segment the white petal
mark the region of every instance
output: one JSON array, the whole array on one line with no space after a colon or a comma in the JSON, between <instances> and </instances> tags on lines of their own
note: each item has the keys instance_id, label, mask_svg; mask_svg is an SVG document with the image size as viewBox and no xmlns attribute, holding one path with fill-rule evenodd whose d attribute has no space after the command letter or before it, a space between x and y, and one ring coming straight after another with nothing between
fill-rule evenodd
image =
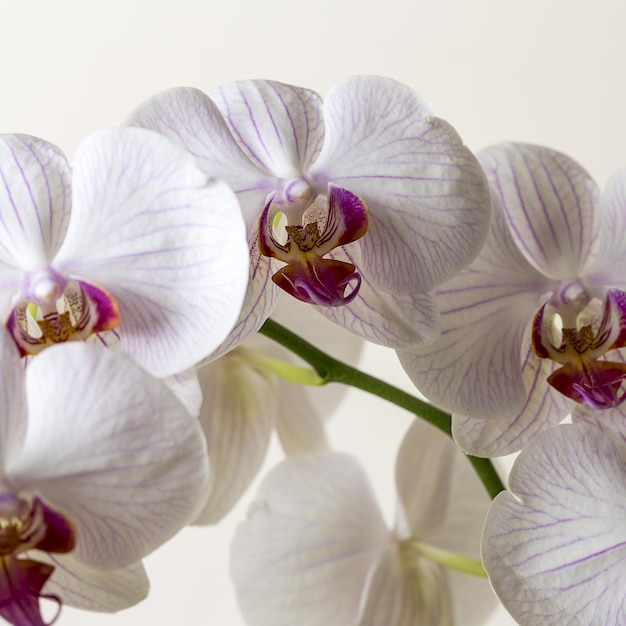
<instances>
[{"instance_id":1,"label":"white petal","mask_svg":"<svg viewBox=\"0 0 626 626\"><path fill-rule=\"evenodd\" d=\"M195 417L199 415L202 402L202 392L198 378L197 372L195 368L192 368L175 375L161 379L177 397L191 415Z\"/></svg>"},{"instance_id":2,"label":"white petal","mask_svg":"<svg viewBox=\"0 0 626 626\"><path fill-rule=\"evenodd\" d=\"M421 625L454 626L450 588L444 568L426 559L420 561L413 567L406 565L402 562L402 557L395 547L388 551L377 566L368 590L364 612L357 626L412 626Z\"/></svg>"},{"instance_id":3,"label":"white petal","mask_svg":"<svg viewBox=\"0 0 626 626\"><path fill-rule=\"evenodd\" d=\"M43 140L25 135L1 135L0 140L0 205L4 206L0 223L0 261L25 270L39 269L48 266L61 244L69 223L71 206L71 182L70 167L63 153L55 146Z\"/></svg>"},{"instance_id":4,"label":"white petal","mask_svg":"<svg viewBox=\"0 0 626 626\"><path fill-rule=\"evenodd\" d=\"M147 374L126 356L101 347L80 342L51 346L27 367L26 385L29 408L28 429L23 449L10 473L15 485L26 491L38 490L74 524L77 541L74 556L87 566L105 569L124 567L140 559L172 536L196 514L208 480L208 463L205 443L199 425L167 387Z\"/></svg>"},{"instance_id":5,"label":"white petal","mask_svg":"<svg viewBox=\"0 0 626 626\"><path fill-rule=\"evenodd\" d=\"M439 311L432 293L418 293L410 295L399 295L386 292L378 288L366 274L362 274L362 279L358 295L349 304L338 307L317 307L318 311L328 319L361 338L387 347L398 348L434 341L439 336ZM359 272L362 265L360 250L351 246L335 250L330 256L335 259L354 264Z\"/></svg>"},{"instance_id":6,"label":"white petal","mask_svg":"<svg viewBox=\"0 0 626 626\"><path fill-rule=\"evenodd\" d=\"M327 388L307 387L280 380L276 392L278 406L277 413L276 429L282 446L287 455L291 455L328 449L329 446L317 400Z\"/></svg>"},{"instance_id":7,"label":"white petal","mask_svg":"<svg viewBox=\"0 0 626 626\"><path fill-rule=\"evenodd\" d=\"M471 262L484 243L490 212L489 193L483 171L474 156L464 145L454 129L444 121L431 116L431 107L408 87L392 80L371 76L356 76L335 85L325 99L326 136L323 151L309 174L320 189L331 181L361 196L369 208L370 230L361 243L367 274L376 285L389 291L406 294L426 291L442 283Z\"/></svg>"},{"instance_id":8,"label":"white petal","mask_svg":"<svg viewBox=\"0 0 626 626\"><path fill-rule=\"evenodd\" d=\"M403 439L397 455L395 474L396 487L401 505L406 518L410 535L416 538L425 539L444 522L449 502L449 494L452 477L451 469L456 455L462 455L451 439L434 427L416 417Z\"/></svg>"},{"instance_id":9,"label":"white petal","mask_svg":"<svg viewBox=\"0 0 626 626\"><path fill-rule=\"evenodd\" d=\"M586 277L602 287L611 286L626 290L626 277L620 269L626 262L626 242L623 234L626 229L624 210L626 203L626 167L615 173L609 180L601 200L599 252L596 258L585 271Z\"/></svg>"},{"instance_id":10,"label":"white petal","mask_svg":"<svg viewBox=\"0 0 626 626\"><path fill-rule=\"evenodd\" d=\"M122 569L104 572L91 569L81 564L69 554L53 554L34 552L29 556L38 561L48 563L54 566L55 570L44 588L44 593L58 595L66 605L90 611L107 612L115 612L133 606L146 598L149 590L149 582L143 565L138 563Z\"/></svg>"},{"instance_id":11,"label":"white petal","mask_svg":"<svg viewBox=\"0 0 626 626\"><path fill-rule=\"evenodd\" d=\"M24 367L20 360L20 356L13 340L3 325L0 329L0 409L2 417L0 424L0 477L3 477L19 453L23 442L27 427L27 405L24 376Z\"/></svg>"},{"instance_id":12,"label":"white petal","mask_svg":"<svg viewBox=\"0 0 626 626\"><path fill-rule=\"evenodd\" d=\"M235 82L224 84L208 93L219 108L241 148L259 168L283 179L301 178L320 152L324 136L321 98L315 93L307 89L271 81L256 80Z\"/></svg>"},{"instance_id":13,"label":"white petal","mask_svg":"<svg viewBox=\"0 0 626 626\"><path fill-rule=\"evenodd\" d=\"M121 320L119 331L123 349L154 375L162 377L183 371L205 357L223 341L237 319L247 284L249 260L241 214L235 197L224 183L209 180L193 165L193 159L163 137L144 129L124 128L93 134L78 147L74 167L74 205L70 227L56 262L63 270L107 289L119 305Z\"/></svg>"},{"instance_id":14,"label":"white petal","mask_svg":"<svg viewBox=\"0 0 626 626\"><path fill-rule=\"evenodd\" d=\"M211 475L208 490L208 501L194 523L199 524L218 523L236 503L256 475L264 459L277 414L276 386L272 376L256 367L248 361L244 350L238 349L201 368L198 373L204 397L199 418L208 443L209 456L211 460Z\"/></svg>"},{"instance_id":15,"label":"white petal","mask_svg":"<svg viewBox=\"0 0 626 626\"><path fill-rule=\"evenodd\" d=\"M624 462L609 440L598 430L582 425L562 425L547 431L522 451L511 472L509 482L512 493L504 492L496 496L486 522L483 538L483 561L495 591L512 616L524 625L579 624L619 624L623 622L626 597L623 584L626 568L626 477Z\"/></svg>"},{"instance_id":16,"label":"white petal","mask_svg":"<svg viewBox=\"0 0 626 626\"><path fill-rule=\"evenodd\" d=\"M537 358L529 344L522 367L522 371L527 397L519 412L512 417L484 420L478 414L476 419L453 414L452 430L455 441L464 451L475 456L484 457L502 456L520 450L541 432L560 423L571 411L573 402L549 385L546 380L557 366L551 360Z\"/></svg>"},{"instance_id":17,"label":"white petal","mask_svg":"<svg viewBox=\"0 0 626 626\"><path fill-rule=\"evenodd\" d=\"M343 626L356 623L361 597L367 576L382 550L389 545L390 537L362 469L352 458L341 454L324 452L293 457L273 470L261 485L258 498L251 508L248 519L237 530L231 553L231 571L240 607L247 623L254 626Z\"/></svg>"},{"instance_id":18,"label":"white petal","mask_svg":"<svg viewBox=\"0 0 626 626\"><path fill-rule=\"evenodd\" d=\"M157 94L139 106L130 117L128 124L153 130L167 137L195 157L199 167L208 175L225 180L237 194L249 228L257 221L269 191L277 187L273 177L261 169L246 156L231 133L216 104L204 92L191 88L173 88Z\"/></svg>"},{"instance_id":19,"label":"white petal","mask_svg":"<svg viewBox=\"0 0 626 626\"><path fill-rule=\"evenodd\" d=\"M508 417L516 414L527 400L521 368L523 338L539 304L539 297L549 291L552 284L527 263L515 246L496 197L488 240L479 258L467 269L436 292L437 300L441 313L441 337L431 345L411 347L409 351L399 351L400 362L415 385L433 403L459 414L483 419Z\"/></svg>"},{"instance_id":20,"label":"white petal","mask_svg":"<svg viewBox=\"0 0 626 626\"><path fill-rule=\"evenodd\" d=\"M598 234L599 218L599 190L587 172L577 163L565 155L539 146L519 144L500 144L482 152L479 156L491 184L502 201L504 210L511 225L511 231L517 245L527 260L543 274L558 279L564 279L576 276L588 259Z\"/></svg>"},{"instance_id":21,"label":"white petal","mask_svg":"<svg viewBox=\"0 0 626 626\"><path fill-rule=\"evenodd\" d=\"M273 311L276 306L282 291L271 280L272 275L278 270L278 263L262 255L258 248L258 236L255 232L250 239L250 276L244 300L238 321L224 341L213 353L203 360L204 363L217 359L242 343L257 332Z\"/></svg>"}]
</instances>

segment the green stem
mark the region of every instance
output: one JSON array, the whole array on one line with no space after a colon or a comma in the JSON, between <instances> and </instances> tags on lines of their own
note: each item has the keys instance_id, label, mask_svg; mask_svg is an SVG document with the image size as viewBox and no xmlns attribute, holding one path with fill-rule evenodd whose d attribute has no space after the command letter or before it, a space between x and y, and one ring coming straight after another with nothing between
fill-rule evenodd
<instances>
[{"instance_id":1,"label":"green stem","mask_svg":"<svg viewBox=\"0 0 626 626\"><path fill-rule=\"evenodd\" d=\"M259 332L287 348L312 366L320 377L328 382L338 382L366 391L382 398L418 416L451 436L451 416L443 411L396 387L333 358L275 321L268 319ZM495 497L504 487L490 459L480 458L466 455L491 497Z\"/></svg>"}]
</instances>

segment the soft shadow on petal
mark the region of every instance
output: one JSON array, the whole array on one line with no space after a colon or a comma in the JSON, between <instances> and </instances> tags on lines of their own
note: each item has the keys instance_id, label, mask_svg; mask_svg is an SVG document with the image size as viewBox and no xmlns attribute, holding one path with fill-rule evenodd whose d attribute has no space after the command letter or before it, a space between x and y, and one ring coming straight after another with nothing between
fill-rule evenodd
<instances>
[{"instance_id":1,"label":"soft shadow on petal","mask_svg":"<svg viewBox=\"0 0 626 626\"><path fill-rule=\"evenodd\" d=\"M518 247L527 260L541 273L555 279L566 279L577 275L588 260L598 238L600 216L599 207L600 191L590 176L576 161L563 154L540 146L524 144L503 143L484 150L478 156L487 174L490 183L502 202L514 238Z\"/></svg>"},{"instance_id":2,"label":"soft shadow on petal","mask_svg":"<svg viewBox=\"0 0 626 626\"><path fill-rule=\"evenodd\" d=\"M196 524L213 524L219 522L234 506L256 475L264 459L277 414L276 382L271 375L256 368L247 358L244 350L235 350L201 368L198 372L204 398L199 419L207 441L211 468L210 482L207 488L208 498L202 510L193 522Z\"/></svg>"},{"instance_id":3,"label":"soft shadow on petal","mask_svg":"<svg viewBox=\"0 0 626 626\"><path fill-rule=\"evenodd\" d=\"M247 623L254 626L343 626L356 623L361 597L369 571L391 539L372 494L368 481L359 465L348 455L322 452L292 457L272 470L261 485L258 497L250 509L247 520L238 528L231 551L231 572L239 604Z\"/></svg>"},{"instance_id":4,"label":"soft shadow on petal","mask_svg":"<svg viewBox=\"0 0 626 626\"><path fill-rule=\"evenodd\" d=\"M44 592L58 595L66 605L90 611L105 612L115 612L133 606L146 598L149 588L149 582L143 565L138 563L122 569L104 572L91 569L81 564L70 555L53 555L37 552L37 560L48 563L56 568L44 588Z\"/></svg>"},{"instance_id":5,"label":"soft shadow on petal","mask_svg":"<svg viewBox=\"0 0 626 626\"><path fill-rule=\"evenodd\" d=\"M520 450L541 432L560 423L570 412L574 403L549 385L546 379L556 366L553 362L536 356L529 346L522 368L523 381L527 394L526 400L518 413L512 417L489 419L481 419L480 415L474 418L453 414L452 429L453 437L460 448L469 454L481 457L503 456Z\"/></svg>"},{"instance_id":6,"label":"soft shadow on petal","mask_svg":"<svg viewBox=\"0 0 626 626\"><path fill-rule=\"evenodd\" d=\"M626 477L624 461L609 439L598 430L584 424L558 426L544 433L522 451L514 465L509 478L510 492L501 492L492 503L483 534L483 562L495 591L507 609L520 624L532 626L575 624L620 624L624 622L625 597L623 582L626 571Z\"/></svg>"}]
</instances>

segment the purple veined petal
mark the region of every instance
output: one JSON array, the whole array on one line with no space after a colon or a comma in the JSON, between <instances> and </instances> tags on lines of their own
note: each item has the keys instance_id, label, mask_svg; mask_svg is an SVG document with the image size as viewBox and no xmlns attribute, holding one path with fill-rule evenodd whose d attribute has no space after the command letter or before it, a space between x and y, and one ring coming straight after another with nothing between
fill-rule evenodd
<instances>
[{"instance_id":1,"label":"purple veined petal","mask_svg":"<svg viewBox=\"0 0 626 626\"><path fill-rule=\"evenodd\" d=\"M211 355L201 362L206 363L217 359L242 343L257 332L274 310L281 294L281 289L273 283L272 277L281 264L261 254L258 245L258 237L256 233L250 238L250 276L245 297L238 321L224 341Z\"/></svg>"},{"instance_id":2,"label":"purple veined petal","mask_svg":"<svg viewBox=\"0 0 626 626\"><path fill-rule=\"evenodd\" d=\"M527 397L519 412L513 416L499 419L482 419L478 413L475 418L453 415L452 424L452 433L457 445L468 454L480 457L502 456L519 451L543 431L562 422L572 409L574 404L571 400L559 393L547 383L547 379L557 366L549 360L538 358L529 345L522 367L522 374Z\"/></svg>"},{"instance_id":3,"label":"purple veined petal","mask_svg":"<svg viewBox=\"0 0 626 626\"><path fill-rule=\"evenodd\" d=\"M29 271L47 266L53 258L60 246L67 230L71 211L71 178L70 167L65 156L57 147L43 140L25 135L1 135L0 140L0 205L4 206L0 220L0 261L14 267Z\"/></svg>"},{"instance_id":4,"label":"purple veined petal","mask_svg":"<svg viewBox=\"0 0 626 626\"><path fill-rule=\"evenodd\" d=\"M479 158L487 174L490 183L501 200L516 244L524 256L537 270L554 279L564 279L577 276L595 249L599 232L599 190L589 174L577 163L565 155L542 147L523 144L499 144L480 153Z\"/></svg>"},{"instance_id":5,"label":"purple veined petal","mask_svg":"<svg viewBox=\"0 0 626 626\"><path fill-rule=\"evenodd\" d=\"M626 262L626 243L622 234L626 231L624 209L626 202L626 167L615 173L609 180L600 202L600 224L599 251L596 257L591 259L584 270L586 280L599 287L611 286L626 290L626 277L620 269Z\"/></svg>"},{"instance_id":6,"label":"purple veined petal","mask_svg":"<svg viewBox=\"0 0 626 626\"><path fill-rule=\"evenodd\" d=\"M539 304L540 297L552 289L552 283L527 263L515 246L498 201L494 195L494 211L488 238L482 253L473 264L436 292L438 306L441 312L441 337L431 344L398 351L401 364L417 388L432 402L458 414L484 419L512 417L521 409L527 397L521 370L523 338Z\"/></svg>"},{"instance_id":7,"label":"purple veined petal","mask_svg":"<svg viewBox=\"0 0 626 626\"><path fill-rule=\"evenodd\" d=\"M0 477L4 477L6 472L20 452L27 429L27 402L26 397L24 367L20 361L20 356L16 346L5 327L0 327L0 410L2 417L0 424Z\"/></svg>"},{"instance_id":8,"label":"purple veined petal","mask_svg":"<svg viewBox=\"0 0 626 626\"><path fill-rule=\"evenodd\" d=\"M72 342L51 347L35 358L26 370L26 388L29 405L28 431L21 453L8 472L17 489L29 492L36 490L73 523L77 539L73 555L84 565L99 569L118 569L136 562L172 536L194 517L201 503L208 479L208 460L204 438L198 423L164 384L150 376L127 356L105 348L81 342Z\"/></svg>"},{"instance_id":9,"label":"purple veined petal","mask_svg":"<svg viewBox=\"0 0 626 626\"><path fill-rule=\"evenodd\" d=\"M414 626L418 624L430 624L440 626L454 626L453 603L446 571L442 566L427 559L422 559L413 567L406 565L396 546L392 547L384 555L377 565L369 585L362 616L357 626Z\"/></svg>"},{"instance_id":10,"label":"purple veined petal","mask_svg":"<svg viewBox=\"0 0 626 626\"><path fill-rule=\"evenodd\" d=\"M388 347L396 349L433 341L439 336L439 313L433 293L419 293L412 295L401 295L384 292L377 287L363 274L358 294L350 303L339 307L315 307L323 316L361 338ZM349 262L356 266L358 273L361 262L359 248L353 246L337 248L329 256L336 259Z\"/></svg>"},{"instance_id":11,"label":"purple veined petal","mask_svg":"<svg viewBox=\"0 0 626 626\"><path fill-rule=\"evenodd\" d=\"M489 193L484 174L476 159L464 145L454 129L444 121L431 116L432 108L410 88L392 80L373 76L356 76L335 85L325 100L326 136L323 151L308 174L320 192L331 181L361 196L369 208L370 231L361 243L365 265L362 269L378 287L399 293L423 292L438 286L472 261L483 245L490 215Z\"/></svg>"},{"instance_id":12,"label":"purple veined petal","mask_svg":"<svg viewBox=\"0 0 626 626\"><path fill-rule=\"evenodd\" d=\"M61 598L64 605L90 611L107 612L115 612L133 606L146 598L149 588L149 582L143 565L138 563L122 569L110 571L100 571L91 569L81 564L69 554L52 555L47 553L33 552L31 556L44 563L51 565L55 568L44 589L44 594L53 594Z\"/></svg>"},{"instance_id":13,"label":"purple veined petal","mask_svg":"<svg viewBox=\"0 0 626 626\"><path fill-rule=\"evenodd\" d=\"M238 318L247 283L249 259L241 214L234 195L224 182L209 181L195 166L191 157L160 135L140 128L124 128L92 134L78 147L74 167L74 205L71 223L63 246L55 262L62 272L96 284L108 290L118 303L121 319L118 329L123 349L155 376L164 377L186 369L210 354L225 338Z\"/></svg>"},{"instance_id":14,"label":"purple veined petal","mask_svg":"<svg viewBox=\"0 0 626 626\"><path fill-rule=\"evenodd\" d=\"M210 91L209 95L219 108L239 146L259 168L277 177L288 180L302 178L319 154L324 138L324 126L321 98L314 91L273 81L254 80L226 83Z\"/></svg>"},{"instance_id":15,"label":"purple veined petal","mask_svg":"<svg viewBox=\"0 0 626 626\"><path fill-rule=\"evenodd\" d=\"M208 498L203 509L194 520L194 524L214 524L220 521L234 506L256 475L264 459L276 418L276 383L268 373L260 370L247 360L245 349L239 348L204 366L198 372L204 398L199 419L207 441L211 467L210 481L207 487Z\"/></svg>"},{"instance_id":16,"label":"purple veined petal","mask_svg":"<svg viewBox=\"0 0 626 626\"><path fill-rule=\"evenodd\" d=\"M426 540L435 529L443 524L447 514L452 476L451 468L456 456L460 454L453 441L435 428L416 417L402 441L396 458L395 481L403 520L398 520L406 523L407 527L405 533L421 540Z\"/></svg>"},{"instance_id":17,"label":"purple veined petal","mask_svg":"<svg viewBox=\"0 0 626 626\"><path fill-rule=\"evenodd\" d=\"M272 470L264 480L246 521L239 526L231 550L231 573L240 607L246 622L252 626L343 626L356 623L362 595L368 574L382 553L390 544L391 539L362 468L350 456L329 452L294 456Z\"/></svg>"},{"instance_id":18,"label":"purple veined petal","mask_svg":"<svg viewBox=\"0 0 626 626\"><path fill-rule=\"evenodd\" d=\"M503 492L495 498L486 521L483 536L483 563L496 593L507 609L519 623L528 625L595 624L618 624L623 621L625 596L623 582L626 571L626 473L623 459L607 437L598 430L582 424L558 426L544 433L520 453L509 477L510 492Z\"/></svg>"},{"instance_id":19,"label":"purple veined petal","mask_svg":"<svg viewBox=\"0 0 626 626\"><path fill-rule=\"evenodd\" d=\"M139 106L131 115L126 124L146 128L162 134L187 151L195 158L200 169L207 174L226 181L237 194L248 228L255 226L267 194L278 185L274 176L261 169L246 156L231 133L217 106L206 94L195 88L172 88L156 94Z\"/></svg>"}]
</instances>

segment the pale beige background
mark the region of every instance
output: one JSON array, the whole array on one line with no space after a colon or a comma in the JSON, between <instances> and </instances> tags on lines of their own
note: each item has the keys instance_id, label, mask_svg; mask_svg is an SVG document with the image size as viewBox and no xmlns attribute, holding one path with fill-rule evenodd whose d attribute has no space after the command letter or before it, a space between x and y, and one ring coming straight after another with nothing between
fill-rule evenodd
<instances>
[{"instance_id":1,"label":"pale beige background","mask_svg":"<svg viewBox=\"0 0 626 626\"><path fill-rule=\"evenodd\" d=\"M611 172L626 163L626 94L624 82L626 4L617 0L464 0L432 1L372 0L223 0L219 2L182 0L114 1L105 2L1 0L0 45L0 132L26 132L55 142L71 157L80 139L95 129L119 124L136 104L156 91L178 84L209 88L221 82L245 78L270 78L313 88L323 94L335 81L354 73L374 73L394 77L418 89L435 104L438 114L452 122L473 150L504 139L542 143L574 155L603 184ZM149 601L116 616L96 616L66 609L59 624L241 626L228 577L228 545L237 521L243 517L250 494L219 528L189 529L146 561L153 584ZM395 448L408 422L407 416L361 394L351 392L331 428L334 443L366 460L374 485L390 513L393 505L391 478ZM392 381L404 381L392 353L373 348L367 352L363 367ZM506 617L496 617L491 626L509 624ZM274 446L271 463L280 456Z\"/></svg>"}]
</instances>

